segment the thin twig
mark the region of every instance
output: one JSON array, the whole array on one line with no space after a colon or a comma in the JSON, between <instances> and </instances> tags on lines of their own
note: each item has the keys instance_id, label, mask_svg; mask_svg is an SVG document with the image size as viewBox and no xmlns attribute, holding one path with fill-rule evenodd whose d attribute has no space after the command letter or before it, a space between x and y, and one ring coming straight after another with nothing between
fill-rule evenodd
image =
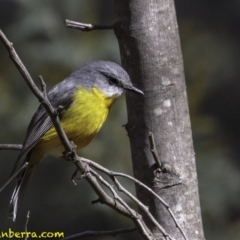
<instances>
[{"instance_id":1,"label":"thin twig","mask_svg":"<svg viewBox=\"0 0 240 240\"><path fill-rule=\"evenodd\" d=\"M121 203L132 216L132 217L139 218L139 214L136 213L136 211L132 210L121 197L120 198L114 189L113 186L109 184L106 180L103 179L101 175L100 175L95 171L91 169L91 171L96 178L97 176L97 179L109 189L113 196L115 200Z\"/></svg>"},{"instance_id":2,"label":"thin twig","mask_svg":"<svg viewBox=\"0 0 240 240\"><path fill-rule=\"evenodd\" d=\"M150 212L147 206L145 205L140 201L132 194L124 188L122 186L118 180L113 176L111 177L113 181L121 192L125 193L130 199L138 205L138 207L142 209L149 218L154 224L161 232L166 239L174 239L169 236L169 235L164 229L157 221Z\"/></svg>"},{"instance_id":3,"label":"thin twig","mask_svg":"<svg viewBox=\"0 0 240 240\"><path fill-rule=\"evenodd\" d=\"M78 169L76 169L73 174L71 178L71 182L72 181L74 185L78 185L77 184L75 180L76 176L78 172Z\"/></svg>"},{"instance_id":4,"label":"thin twig","mask_svg":"<svg viewBox=\"0 0 240 240\"><path fill-rule=\"evenodd\" d=\"M99 181L103 184L110 190L114 197L114 199L124 206L128 212L133 216L131 217L142 226L142 232L147 239L151 240L152 238L151 234L143 221L141 215L138 214L135 210L131 209L123 199L119 197L119 196L111 185L105 180L95 171L91 169L91 172L97 177Z\"/></svg>"},{"instance_id":5,"label":"thin twig","mask_svg":"<svg viewBox=\"0 0 240 240\"><path fill-rule=\"evenodd\" d=\"M22 148L22 144L0 144L0 150L21 150Z\"/></svg>"},{"instance_id":6,"label":"thin twig","mask_svg":"<svg viewBox=\"0 0 240 240\"><path fill-rule=\"evenodd\" d=\"M15 179L21 172L25 170L28 164L28 162L25 162L23 166L16 172L12 175L8 181L0 188L0 193Z\"/></svg>"},{"instance_id":7,"label":"thin twig","mask_svg":"<svg viewBox=\"0 0 240 240\"><path fill-rule=\"evenodd\" d=\"M58 116L55 110L52 106L47 97L44 93L40 91L34 82L31 76L19 57L14 48L13 45L7 38L1 30L0 31L0 38L8 50L9 51L10 57L21 74L28 86L32 92L44 106L49 115L50 116L57 133L64 147L67 151L67 152L71 152L72 151L72 147L65 133L60 124L60 121ZM40 78L40 79L43 83L43 79Z\"/></svg>"},{"instance_id":8,"label":"thin twig","mask_svg":"<svg viewBox=\"0 0 240 240\"><path fill-rule=\"evenodd\" d=\"M62 240L72 240L81 238L85 237L98 236L113 236L115 237L117 235L132 232L137 230L136 227L128 227L130 228L125 228L113 230L105 231L88 231L80 233L63 238Z\"/></svg>"},{"instance_id":9,"label":"thin twig","mask_svg":"<svg viewBox=\"0 0 240 240\"><path fill-rule=\"evenodd\" d=\"M44 81L42 76L40 74L38 77L40 82L41 88L44 98L47 98L47 92L46 83Z\"/></svg>"},{"instance_id":10,"label":"thin twig","mask_svg":"<svg viewBox=\"0 0 240 240\"><path fill-rule=\"evenodd\" d=\"M111 176L112 179L116 186L117 186L118 190L122 192L126 195L142 209L149 218L154 224L161 232L166 239L168 239L173 240L160 224L157 221L150 212L147 206L146 206L140 201L132 194L122 186L118 180L113 176ZM94 172L91 168L91 172L106 186L107 186L112 193L115 199L125 206L126 207L128 211L132 211L129 213L133 214L136 214L135 210L134 213L128 206L123 199L120 198L116 193L112 186L106 181L95 171ZM138 218L140 218L139 217L138 213L136 216L133 215L133 217Z\"/></svg>"},{"instance_id":11,"label":"thin twig","mask_svg":"<svg viewBox=\"0 0 240 240\"><path fill-rule=\"evenodd\" d=\"M123 177L133 181L137 184L144 188L152 194L164 205L171 216L176 226L179 230L183 236L185 240L189 240L188 239L184 232L177 221L177 220L169 205L158 195L150 188L138 180L133 177L126 174L116 172L112 172L112 175L115 176Z\"/></svg>"},{"instance_id":12,"label":"thin twig","mask_svg":"<svg viewBox=\"0 0 240 240\"><path fill-rule=\"evenodd\" d=\"M25 233L29 232L28 231L27 229L30 216L30 211L28 211L25 225ZM26 234L25 240L27 240L27 238L28 234Z\"/></svg>"},{"instance_id":13,"label":"thin twig","mask_svg":"<svg viewBox=\"0 0 240 240\"><path fill-rule=\"evenodd\" d=\"M67 27L80 30L84 31L101 30L105 30L114 29L114 24L104 25L95 25L86 23L82 23L70 20L67 20L66 18L65 23L66 27Z\"/></svg>"},{"instance_id":14,"label":"thin twig","mask_svg":"<svg viewBox=\"0 0 240 240\"><path fill-rule=\"evenodd\" d=\"M156 147L154 136L152 132L149 132L149 136L150 150L157 165L160 169L161 169L163 165L159 157L157 152Z\"/></svg>"}]
</instances>

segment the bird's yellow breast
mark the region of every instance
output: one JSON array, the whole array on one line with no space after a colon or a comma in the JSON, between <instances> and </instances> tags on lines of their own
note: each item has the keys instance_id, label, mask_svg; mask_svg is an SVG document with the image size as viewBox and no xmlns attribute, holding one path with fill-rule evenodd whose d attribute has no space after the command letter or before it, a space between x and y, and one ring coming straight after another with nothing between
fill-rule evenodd
<instances>
[{"instance_id":1,"label":"bird's yellow breast","mask_svg":"<svg viewBox=\"0 0 240 240\"><path fill-rule=\"evenodd\" d=\"M112 104L116 101L116 97L106 97L102 92L95 88L94 87L91 91L81 87L79 87L73 96L73 102L71 106L64 112L61 120L61 124L69 139L73 141L77 145L77 149L80 149L88 145L101 128L107 117ZM62 155L63 148L54 127L51 127L43 136L38 146L44 148L46 145L49 150L48 154L55 155Z\"/></svg>"}]
</instances>

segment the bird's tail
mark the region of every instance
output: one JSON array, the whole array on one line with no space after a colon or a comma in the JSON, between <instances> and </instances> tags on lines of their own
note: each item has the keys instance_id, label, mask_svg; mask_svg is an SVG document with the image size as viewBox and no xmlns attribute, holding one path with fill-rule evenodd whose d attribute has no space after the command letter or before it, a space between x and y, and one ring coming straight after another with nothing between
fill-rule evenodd
<instances>
[{"instance_id":1,"label":"bird's tail","mask_svg":"<svg viewBox=\"0 0 240 240\"><path fill-rule=\"evenodd\" d=\"M29 172L27 167L21 174L20 176L17 184L12 195L10 203L10 208L8 216L10 218L14 221L16 220L21 203L22 203L23 197L29 184L33 171Z\"/></svg>"},{"instance_id":2,"label":"bird's tail","mask_svg":"<svg viewBox=\"0 0 240 240\"><path fill-rule=\"evenodd\" d=\"M19 209L21 205L23 198L32 176L34 171L36 167L40 162L43 156L39 151L31 151L26 157L26 162L28 162L27 166L21 173L18 177L18 182L15 188L11 198L10 204L10 208L9 212L8 217L15 221L18 215Z\"/></svg>"}]
</instances>

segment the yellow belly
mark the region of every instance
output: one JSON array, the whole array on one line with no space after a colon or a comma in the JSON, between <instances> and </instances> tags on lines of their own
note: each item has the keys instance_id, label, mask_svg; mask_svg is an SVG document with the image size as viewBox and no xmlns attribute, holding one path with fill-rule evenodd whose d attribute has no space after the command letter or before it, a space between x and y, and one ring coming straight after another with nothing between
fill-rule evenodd
<instances>
[{"instance_id":1,"label":"yellow belly","mask_svg":"<svg viewBox=\"0 0 240 240\"><path fill-rule=\"evenodd\" d=\"M108 115L110 108L115 101L117 97L110 98L106 98L103 93L98 90L94 88L90 91L83 88L79 88L76 92L73 97L74 100L72 105L65 111L61 120L61 124L69 139L74 142L78 150L83 148L88 145L99 131L100 130ZM54 127L51 127L43 136L39 142L36 147L43 149L45 153L44 155L48 155L61 156L64 149L59 139Z\"/></svg>"}]
</instances>

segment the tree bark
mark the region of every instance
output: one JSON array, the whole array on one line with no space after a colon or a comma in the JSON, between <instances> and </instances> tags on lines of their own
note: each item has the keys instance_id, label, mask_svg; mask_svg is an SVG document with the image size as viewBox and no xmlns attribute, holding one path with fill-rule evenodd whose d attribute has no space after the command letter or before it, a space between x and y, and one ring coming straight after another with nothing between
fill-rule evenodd
<instances>
[{"instance_id":1,"label":"tree bark","mask_svg":"<svg viewBox=\"0 0 240 240\"><path fill-rule=\"evenodd\" d=\"M145 92L144 98L133 94L127 94L128 123L126 127L129 135L131 147L134 174L136 178L149 186L168 203L189 240L204 240L200 208L195 160L186 91L182 57L174 4L174 0L115 0L115 33L118 39L123 67L127 70L134 84ZM177 239L183 239L182 235L175 225L170 215L162 205L153 197L140 188L136 187L137 197L148 206L159 222L171 236ZM151 131L154 136L156 148L161 163L157 165L150 150L149 134ZM158 239L164 239L161 234L143 214L146 223Z\"/></svg>"}]
</instances>

